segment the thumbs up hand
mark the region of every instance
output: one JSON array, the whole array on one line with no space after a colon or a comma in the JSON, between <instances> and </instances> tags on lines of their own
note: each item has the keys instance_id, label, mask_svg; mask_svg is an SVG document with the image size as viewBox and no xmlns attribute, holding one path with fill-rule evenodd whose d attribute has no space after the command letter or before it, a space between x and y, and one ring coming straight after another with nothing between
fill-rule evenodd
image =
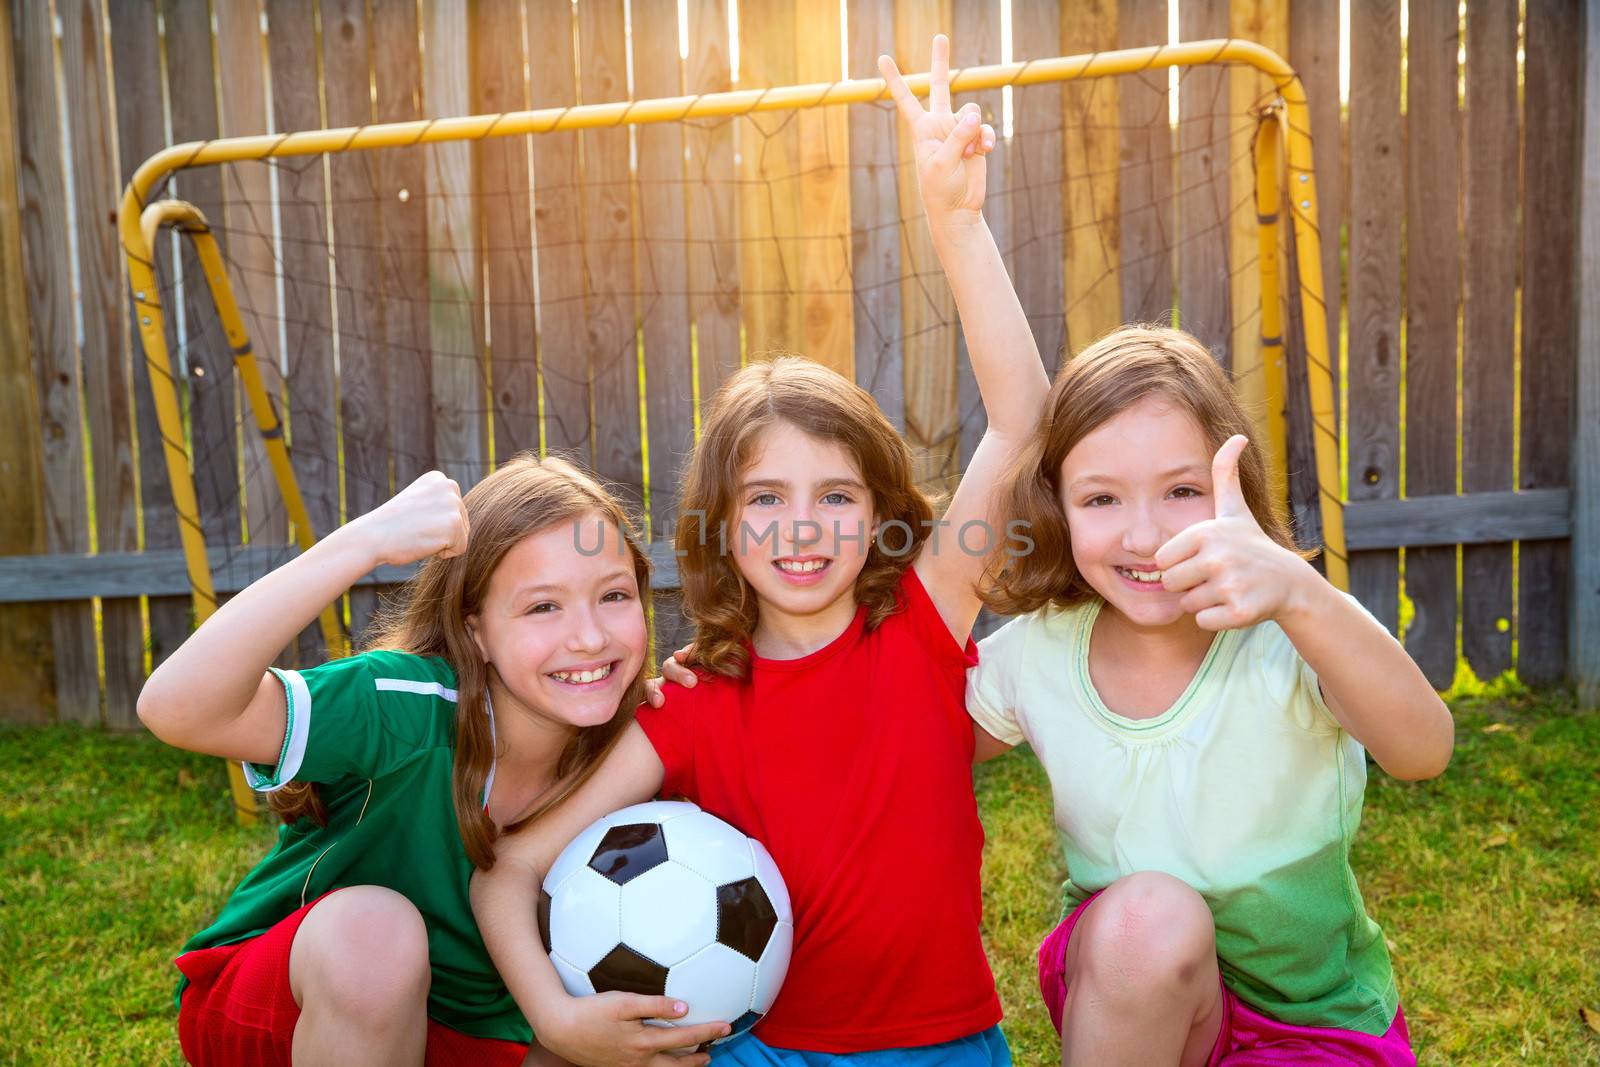
<instances>
[{"instance_id":1,"label":"thumbs up hand","mask_svg":"<svg viewBox=\"0 0 1600 1067\"><path fill-rule=\"evenodd\" d=\"M1184 594L1178 603L1204 629L1214 631L1247 627L1268 619L1276 619L1289 609L1308 578L1316 579L1316 572L1300 557L1270 539L1253 516L1239 483L1238 460L1250 441L1237 434L1223 444L1214 457L1212 467L1214 518L1190 525L1171 539L1156 552L1155 563L1163 572L1162 584L1167 590Z\"/></svg>"}]
</instances>

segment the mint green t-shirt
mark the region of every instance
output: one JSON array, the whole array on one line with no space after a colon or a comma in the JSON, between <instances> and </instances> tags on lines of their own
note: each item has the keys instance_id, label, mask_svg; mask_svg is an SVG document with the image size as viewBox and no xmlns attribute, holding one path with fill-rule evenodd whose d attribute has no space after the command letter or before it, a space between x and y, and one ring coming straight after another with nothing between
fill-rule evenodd
<instances>
[{"instance_id":1,"label":"mint green t-shirt","mask_svg":"<svg viewBox=\"0 0 1600 1067\"><path fill-rule=\"evenodd\" d=\"M432 978L428 1004L429 1017L468 1035L529 1042L531 1029L497 974L471 912L468 888L473 868L460 837L451 794L456 674L445 660L383 650L336 660L306 671L274 670L285 689L287 713L283 748L276 766L244 765L253 788L271 792L292 780L317 783L330 819L324 828L305 818L281 829L277 845L238 885L213 923L190 939L183 952L239 942L262 933L295 910L331 889L374 884L400 892L418 909L426 925Z\"/></svg>"},{"instance_id":2,"label":"mint green t-shirt","mask_svg":"<svg viewBox=\"0 0 1600 1067\"><path fill-rule=\"evenodd\" d=\"M1094 687L1088 668L1088 649L1100 601L1066 610L1046 609L1017 618L980 643L980 664L969 673L967 703L970 716L996 739L1012 745L1028 740L1051 780L1056 827L1067 863L1065 911L1122 877L1140 871L1161 871L1184 881L1205 899L1214 917L1219 967L1225 984L1245 1003L1284 1023L1386 1033L1399 1000L1382 931L1365 910L1348 857L1360 821L1366 776L1365 751L1337 722L1322 699L1318 679L1279 626L1270 622L1219 633L1188 687L1163 714L1141 720L1112 713Z\"/></svg>"}]
</instances>

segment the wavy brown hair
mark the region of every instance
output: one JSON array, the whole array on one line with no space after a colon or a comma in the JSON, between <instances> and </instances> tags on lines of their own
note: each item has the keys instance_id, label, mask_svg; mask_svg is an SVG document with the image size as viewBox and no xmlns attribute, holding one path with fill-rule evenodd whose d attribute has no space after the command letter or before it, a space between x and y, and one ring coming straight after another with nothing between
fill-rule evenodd
<instances>
[{"instance_id":1,"label":"wavy brown hair","mask_svg":"<svg viewBox=\"0 0 1600 1067\"><path fill-rule=\"evenodd\" d=\"M1004 614L1021 614L1049 605L1070 607L1099 597L1074 565L1068 524L1061 500L1060 471L1067 454L1085 436L1146 397L1159 396L1193 416L1213 453L1234 434L1250 435L1253 427L1225 373L1203 344L1184 331L1153 325L1130 325L1111 331L1065 363L1055 379L1034 437L1016 458L1002 482L1000 499L1008 520L1023 523L1032 549L1010 557L983 599L991 609ZM1246 448L1237 463L1241 487L1252 514L1270 539L1289 550L1299 552L1283 514L1274 506L1273 487L1259 448Z\"/></svg>"},{"instance_id":2,"label":"wavy brown hair","mask_svg":"<svg viewBox=\"0 0 1600 1067\"><path fill-rule=\"evenodd\" d=\"M599 482L565 459L524 454L511 458L464 496L470 532L465 553L448 559L430 558L377 617L362 651L387 650L444 658L456 671L458 692L452 777L454 809L466 853L477 868L492 868L497 830L482 805L483 788L495 757L487 712L488 668L467 627L466 619L480 611L493 574L508 551L527 538L558 524L596 516L617 525L627 546L642 599L649 596L650 564L638 543L635 528L619 503ZM574 729L555 767L555 782L503 831L514 833L560 804L587 779L619 739L644 696L643 669L630 682L615 716L606 723ZM295 783L269 796L273 806L288 823L306 815L325 825L327 815L313 784Z\"/></svg>"},{"instance_id":3,"label":"wavy brown hair","mask_svg":"<svg viewBox=\"0 0 1600 1067\"><path fill-rule=\"evenodd\" d=\"M676 540L685 615L695 624L693 663L722 676L743 677L750 663L746 646L760 616L757 596L727 554L727 531L736 524L739 510L738 488L768 429L784 421L812 437L838 444L854 458L872 495L876 521L904 523L909 535L897 527L892 546L884 547L881 536L874 542L853 589L856 601L868 608L867 627L873 628L896 609L895 588L906 566L914 559L929 534L934 502L915 484L912 452L868 392L829 368L800 356L781 356L750 364L729 378L715 396L682 480Z\"/></svg>"}]
</instances>

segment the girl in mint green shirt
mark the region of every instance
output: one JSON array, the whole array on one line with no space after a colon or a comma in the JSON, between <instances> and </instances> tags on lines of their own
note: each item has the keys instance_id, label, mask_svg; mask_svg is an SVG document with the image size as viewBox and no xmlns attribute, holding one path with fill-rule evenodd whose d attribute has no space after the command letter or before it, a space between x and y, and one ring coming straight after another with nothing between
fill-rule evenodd
<instances>
[{"instance_id":1,"label":"girl in mint green shirt","mask_svg":"<svg viewBox=\"0 0 1600 1067\"><path fill-rule=\"evenodd\" d=\"M1005 486L1006 519L1026 522L1031 546L1007 559L989 604L1017 618L980 645L980 664L969 676L968 708L978 727L980 759L1029 741L1050 776L1057 828L1069 869L1063 922L1040 946L1040 988L1061 1034L1063 1064L1414 1064L1383 935L1367 915L1348 860L1360 817L1368 751L1389 774L1414 780L1442 773L1454 745L1450 714L1399 644L1351 598L1335 589L1308 564L1273 506L1265 465L1244 436L1250 426L1220 367L1194 337L1163 327L1124 327L1097 342L1062 367L1033 443Z\"/></svg>"}]
</instances>

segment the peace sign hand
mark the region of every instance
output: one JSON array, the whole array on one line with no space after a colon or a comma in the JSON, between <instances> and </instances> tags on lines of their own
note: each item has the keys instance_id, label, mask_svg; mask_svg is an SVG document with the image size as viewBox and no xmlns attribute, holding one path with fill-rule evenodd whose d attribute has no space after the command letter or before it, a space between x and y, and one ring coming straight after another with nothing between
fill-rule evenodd
<instances>
[{"instance_id":1,"label":"peace sign hand","mask_svg":"<svg viewBox=\"0 0 1600 1067\"><path fill-rule=\"evenodd\" d=\"M1309 579L1320 580L1313 569L1299 556L1270 539L1253 516L1242 490L1238 472L1238 460L1250 441L1237 434L1224 443L1214 456L1212 471L1215 517L1187 527L1158 549L1154 563L1163 572L1162 585L1170 591L1185 593L1178 603L1204 629L1214 631L1247 627L1268 619L1279 619L1295 602Z\"/></svg>"},{"instance_id":2,"label":"peace sign hand","mask_svg":"<svg viewBox=\"0 0 1600 1067\"><path fill-rule=\"evenodd\" d=\"M951 221L977 221L986 192L986 166L984 157L996 145L993 127L982 122L981 110L976 103L965 104L958 112L951 111L948 38L941 33L933 39L929 99L927 108L918 101L890 56L880 55L879 68L900 113L912 131L921 194L931 225Z\"/></svg>"}]
</instances>

